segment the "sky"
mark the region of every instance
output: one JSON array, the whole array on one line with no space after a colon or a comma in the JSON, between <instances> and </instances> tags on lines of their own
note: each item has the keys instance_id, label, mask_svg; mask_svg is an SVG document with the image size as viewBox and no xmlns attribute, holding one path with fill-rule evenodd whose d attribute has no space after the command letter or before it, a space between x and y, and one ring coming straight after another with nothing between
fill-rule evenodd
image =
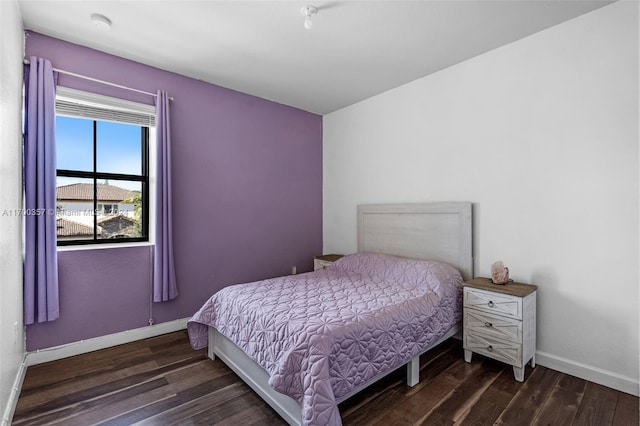
<instances>
[{"instance_id":1,"label":"sky","mask_svg":"<svg viewBox=\"0 0 640 426\"><path fill-rule=\"evenodd\" d=\"M136 174L141 174L141 131L139 126L103 121L97 121L97 172ZM74 170L93 171L93 120L56 116L56 146L57 168ZM116 181L112 180L108 182L113 185L135 190L140 190L140 182L132 182ZM69 178L58 178L57 186L80 182L91 182L85 179Z\"/></svg>"}]
</instances>

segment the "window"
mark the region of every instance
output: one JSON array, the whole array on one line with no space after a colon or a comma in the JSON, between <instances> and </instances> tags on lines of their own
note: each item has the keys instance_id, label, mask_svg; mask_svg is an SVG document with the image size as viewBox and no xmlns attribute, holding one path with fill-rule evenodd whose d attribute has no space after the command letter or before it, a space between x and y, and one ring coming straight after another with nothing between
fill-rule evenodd
<instances>
[{"instance_id":1,"label":"window","mask_svg":"<svg viewBox=\"0 0 640 426\"><path fill-rule=\"evenodd\" d=\"M57 209L56 214L58 245L92 244L149 241L149 133L154 124L153 107L144 105L140 108L137 104L71 90L59 87L56 104Z\"/></svg>"},{"instance_id":2,"label":"window","mask_svg":"<svg viewBox=\"0 0 640 426\"><path fill-rule=\"evenodd\" d=\"M118 209L118 204L98 204L97 207L96 212L103 215L118 214L119 210Z\"/></svg>"}]
</instances>

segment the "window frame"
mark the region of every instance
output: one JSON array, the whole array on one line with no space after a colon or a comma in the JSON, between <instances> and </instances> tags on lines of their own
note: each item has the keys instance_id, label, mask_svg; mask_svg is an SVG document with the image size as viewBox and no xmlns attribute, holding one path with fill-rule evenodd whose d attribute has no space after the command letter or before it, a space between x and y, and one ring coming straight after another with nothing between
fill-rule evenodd
<instances>
[{"instance_id":1,"label":"window frame","mask_svg":"<svg viewBox=\"0 0 640 426\"><path fill-rule=\"evenodd\" d=\"M56 177L64 177L90 179L93 183L93 211L97 213L98 204L101 204L103 209L105 204L118 207L116 203L98 203L98 181L107 180L112 182L125 181L140 182L142 202L141 229L142 236L138 237L108 238L102 239L98 237L98 215L93 213L93 237L89 239L73 239L57 240L57 247L100 246L107 244L117 245L131 243L151 243L152 238L150 234L152 217L151 215L152 203L151 154L152 150L150 135L155 133L152 125L141 124L115 120L103 120L79 115L56 112L56 116L62 116L88 120L93 122L93 171L61 169L56 168ZM139 126L141 130L141 175L97 171L98 142L97 121L109 121L124 124ZM125 111L151 116L155 116L155 108L151 106L66 88L58 87L57 98L80 105L86 105L116 112Z\"/></svg>"}]
</instances>

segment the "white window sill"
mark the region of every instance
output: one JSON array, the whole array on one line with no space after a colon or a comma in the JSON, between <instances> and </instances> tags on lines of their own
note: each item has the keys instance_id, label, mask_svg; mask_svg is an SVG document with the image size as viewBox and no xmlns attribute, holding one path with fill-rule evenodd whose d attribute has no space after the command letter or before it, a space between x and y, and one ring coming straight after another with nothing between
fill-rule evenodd
<instances>
[{"instance_id":1,"label":"white window sill","mask_svg":"<svg viewBox=\"0 0 640 426\"><path fill-rule=\"evenodd\" d=\"M148 242L115 243L111 244L106 243L104 244L88 244L80 245L58 246L57 249L58 252L76 251L91 250L112 249L117 248L146 247L155 246L152 242L146 241Z\"/></svg>"}]
</instances>

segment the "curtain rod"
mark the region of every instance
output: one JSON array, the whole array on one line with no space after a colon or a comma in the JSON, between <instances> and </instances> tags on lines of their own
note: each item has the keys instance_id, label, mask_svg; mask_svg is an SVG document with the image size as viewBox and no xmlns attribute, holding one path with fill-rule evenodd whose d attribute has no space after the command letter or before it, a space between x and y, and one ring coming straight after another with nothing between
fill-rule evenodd
<instances>
[{"instance_id":1,"label":"curtain rod","mask_svg":"<svg viewBox=\"0 0 640 426\"><path fill-rule=\"evenodd\" d=\"M53 71L60 73L87 80L107 85L118 88L135 92L155 97L157 97L157 94L125 86L117 84L102 80L97 79L79 74L63 70L57 68L53 68ZM30 61L28 59L24 59L24 64L30 64ZM173 97L169 97L169 100L173 100Z\"/></svg>"}]
</instances>

